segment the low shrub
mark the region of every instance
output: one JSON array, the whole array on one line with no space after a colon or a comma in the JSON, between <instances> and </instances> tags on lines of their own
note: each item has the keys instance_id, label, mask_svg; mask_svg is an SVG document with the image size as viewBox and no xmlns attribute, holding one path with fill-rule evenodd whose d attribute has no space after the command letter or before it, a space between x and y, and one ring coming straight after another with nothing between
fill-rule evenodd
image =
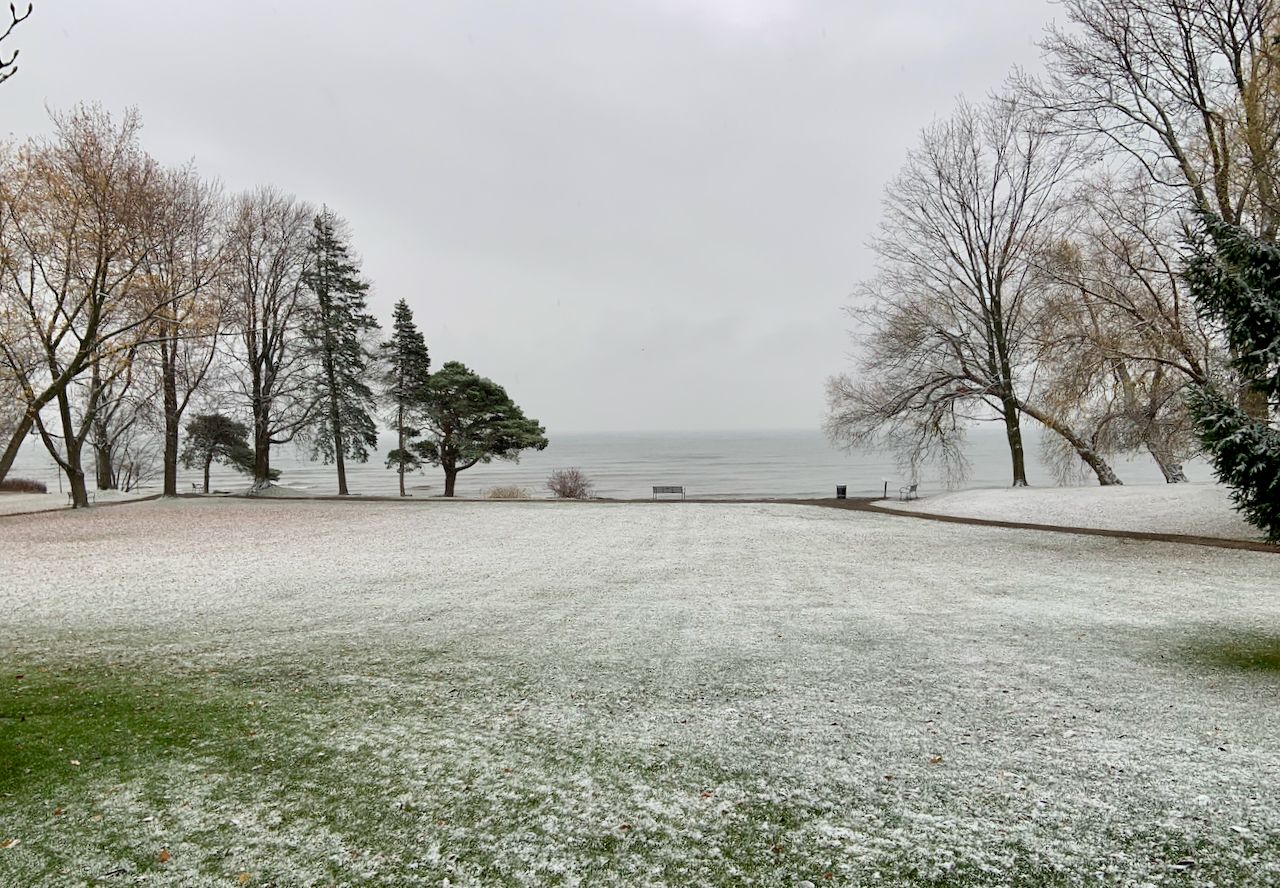
<instances>
[{"instance_id":1,"label":"low shrub","mask_svg":"<svg viewBox=\"0 0 1280 888\"><path fill-rule=\"evenodd\" d=\"M594 489L594 483L576 467L554 471L545 484L555 497L567 499L586 499L591 497Z\"/></svg>"},{"instance_id":2,"label":"low shrub","mask_svg":"<svg viewBox=\"0 0 1280 888\"><path fill-rule=\"evenodd\" d=\"M523 488L516 486L497 486L488 490L485 498L499 500L526 500L530 498L529 492Z\"/></svg>"},{"instance_id":3,"label":"low shrub","mask_svg":"<svg viewBox=\"0 0 1280 888\"><path fill-rule=\"evenodd\" d=\"M18 478L11 478L0 481L0 492L27 493L35 493L44 494L48 492L47 487L44 483L34 480Z\"/></svg>"}]
</instances>

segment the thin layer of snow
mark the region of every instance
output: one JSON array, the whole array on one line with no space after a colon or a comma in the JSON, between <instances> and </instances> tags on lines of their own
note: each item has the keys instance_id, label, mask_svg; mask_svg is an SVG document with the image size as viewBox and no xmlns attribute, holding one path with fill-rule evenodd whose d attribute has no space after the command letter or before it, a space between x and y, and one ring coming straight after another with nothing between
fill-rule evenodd
<instances>
[{"instance_id":1,"label":"thin layer of snow","mask_svg":"<svg viewBox=\"0 0 1280 888\"><path fill-rule=\"evenodd\" d=\"M1260 539L1258 531L1247 523L1231 504L1228 488L1212 483L1040 488L971 489L930 496L908 502L892 500L876 502L877 506L895 510L1035 524L1205 536L1249 540Z\"/></svg>"},{"instance_id":2,"label":"thin layer of snow","mask_svg":"<svg viewBox=\"0 0 1280 888\"><path fill-rule=\"evenodd\" d=\"M300 724L253 739L298 766L292 783L261 782L197 759L188 767L161 765L135 784L86 756L83 771L102 775L78 820L48 814L59 799L7 798L0 808L0 834L22 843L0 854L0 884L27 884L65 864L82 884L171 847L173 859L147 873L150 885L233 885L236 872L279 873L278 884L525 885L856 884L946 881L954 871L968 884L1002 884L1011 865L1059 884L1225 883L1262 886L1280 884L1280 760L1275 678L1197 662L1187 648L1280 627L1276 555L904 520L895 516L780 505L299 502L189 499L12 520L0 538L0 661L26 671L77 662L219 687L257 688L283 709L292 686L305 691ZM335 816L317 820L314 793L337 773L348 789ZM95 810L110 851L85 846L84 825ZM1190 876L1177 868L1188 847L1197 853Z\"/></svg>"},{"instance_id":3,"label":"thin layer of snow","mask_svg":"<svg viewBox=\"0 0 1280 888\"><path fill-rule=\"evenodd\" d=\"M40 494L0 492L0 516L22 515L39 512L70 508L67 494L55 492ZM159 492L157 489L141 488L133 491L90 491L94 504L104 504L135 501L153 496Z\"/></svg>"}]
</instances>

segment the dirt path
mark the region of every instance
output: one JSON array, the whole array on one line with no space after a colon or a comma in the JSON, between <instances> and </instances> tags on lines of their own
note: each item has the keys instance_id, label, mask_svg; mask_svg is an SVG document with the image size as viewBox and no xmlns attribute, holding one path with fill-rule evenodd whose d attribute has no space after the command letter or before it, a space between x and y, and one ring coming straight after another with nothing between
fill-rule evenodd
<instances>
[{"instance_id":1,"label":"dirt path","mask_svg":"<svg viewBox=\"0 0 1280 888\"><path fill-rule=\"evenodd\" d=\"M858 498L845 500L820 500L792 501L798 503L899 517L967 525L1071 534L1143 541L1176 543L1216 548L1243 550L1280 554L1280 546L1263 542L1191 535L1040 524L1005 521L880 508L874 505L878 498Z\"/></svg>"}]
</instances>

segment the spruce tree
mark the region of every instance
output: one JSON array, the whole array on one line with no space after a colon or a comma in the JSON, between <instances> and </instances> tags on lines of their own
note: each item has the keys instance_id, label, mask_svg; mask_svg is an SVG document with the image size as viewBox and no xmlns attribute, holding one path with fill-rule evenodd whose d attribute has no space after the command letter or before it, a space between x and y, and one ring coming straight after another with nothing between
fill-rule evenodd
<instances>
[{"instance_id":1,"label":"spruce tree","mask_svg":"<svg viewBox=\"0 0 1280 888\"><path fill-rule=\"evenodd\" d=\"M1187 284L1202 316L1221 327L1233 356L1229 362L1241 390L1236 398L1211 385L1194 387L1188 400L1199 440L1213 464L1218 478L1233 489L1232 498L1249 522L1263 530L1271 541L1280 543L1280 432L1265 415L1274 411L1280 401L1280 246L1258 239L1243 229L1211 216L1204 217L1204 235L1197 244L1186 269ZM1251 400L1264 402L1268 407L1261 416L1243 406Z\"/></svg>"},{"instance_id":2,"label":"spruce tree","mask_svg":"<svg viewBox=\"0 0 1280 888\"><path fill-rule=\"evenodd\" d=\"M387 468L397 468L400 496L406 496L405 473L421 468L422 459L414 445L414 439L420 434L414 419L425 404L430 376L430 357L423 335L414 323L412 311L402 298L394 307L392 337L382 344L385 400L390 409L390 421L397 436L397 446L387 454Z\"/></svg>"},{"instance_id":3,"label":"spruce tree","mask_svg":"<svg viewBox=\"0 0 1280 888\"><path fill-rule=\"evenodd\" d=\"M316 376L317 395L321 405L313 435L313 456L320 455L325 464L336 463L339 495L348 495L345 468L346 457L364 463L377 441L374 396L369 384L372 373L372 359L366 340L379 324L367 311L366 296L369 288L344 241L341 221L326 209L315 218L308 251L308 266L302 281L315 297L303 330L319 371Z\"/></svg>"}]
</instances>

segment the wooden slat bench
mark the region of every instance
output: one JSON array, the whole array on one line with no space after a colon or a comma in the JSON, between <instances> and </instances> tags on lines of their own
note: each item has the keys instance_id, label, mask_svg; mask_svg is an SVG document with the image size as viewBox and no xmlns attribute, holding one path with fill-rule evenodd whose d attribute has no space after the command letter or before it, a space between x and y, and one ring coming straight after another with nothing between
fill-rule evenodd
<instances>
[{"instance_id":1,"label":"wooden slat bench","mask_svg":"<svg viewBox=\"0 0 1280 888\"><path fill-rule=\"evenodd\" d=\"M653 499L656 500L661 495L672 495L679 494L683 500L685 497L685 490L683 486L662 486L656 485L652 487Z\"/></svg>"},{"instance_id":2,"label":"wooden slat bench","mask_svg":"<svg viewBox=\"0 0 1280 888\"><path fill-rule=\"evenodd\" d=\"M906 501L918 498L918 483L913 483L907 487L901 487L899 490L900 501Z\"/></svg>"}]
</instances>

